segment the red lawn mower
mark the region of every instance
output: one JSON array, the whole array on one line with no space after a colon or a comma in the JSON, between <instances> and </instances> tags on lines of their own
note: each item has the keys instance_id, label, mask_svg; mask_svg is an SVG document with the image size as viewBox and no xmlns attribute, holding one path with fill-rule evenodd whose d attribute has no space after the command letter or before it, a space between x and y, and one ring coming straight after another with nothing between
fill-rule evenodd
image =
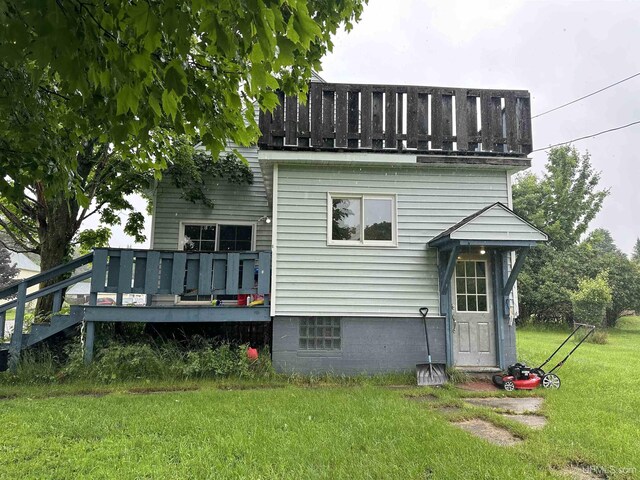
<instances>
[{"instance_id":1,"label":"red lawn mower","mask_svg":"<svg viewBox=\"0 0 640 480\"><path fill-rule=\"evenodd\" d=\"M523 364L519 363L509 366L506 373L494 375L493 382L496 386L504 388L506 391L521 390L533 390L541 385L545 388L550 388L559 389L561 384L560 379L554 372L561 367L573 353L595 330L595 326L584 324L576 324L575 328L571 333L543 364L536 368L531 368ZM579 330L584 328L588 331L584 336L566 356L566 357L548 372L546 372L542 369Z\"/></svg>"}]
</instances>

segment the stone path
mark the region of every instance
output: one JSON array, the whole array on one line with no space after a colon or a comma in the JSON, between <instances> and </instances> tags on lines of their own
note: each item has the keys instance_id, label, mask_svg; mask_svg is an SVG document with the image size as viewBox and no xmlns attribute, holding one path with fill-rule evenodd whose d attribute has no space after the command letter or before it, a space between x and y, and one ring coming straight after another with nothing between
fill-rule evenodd
<instances>
[{"instance_id":1,"label":"stone path","mask_svg":"<svg viewBox=\"0 0 640 480\"><path fill-rule=\"evenodd\" d=\"M504 428L498 427L487 421L479 419L472 419L460 422L455 422L454 424L463 429L494 444L502 446L511 446L523 441Z\"/></svg>"},{"instance_id":2,"label":"stone path","mask_svg":"<svg viewBox=\"0 0 640 480\"><path fill-rule=\"evenodd\" d=\"M540 415L530 414L526 415L504 414L500 414L505 418L521 423L533 429L542 429L546 425L547 421L545 417Z\"/></svg>"},{"instance_id":3,"label":"stone path","mask_svg":"<svg viewBox=\"0 0 640 480\"><path fill-rule=\"evenodd\" d=\"M520 398L508 397L490 397L488 398L465 398L464 401L475 406L486 407L496 409L505 410L516 414L533 413L537 412L541 407L544 399L537 397L524 397Z\"/></svg>"}]
</instances>

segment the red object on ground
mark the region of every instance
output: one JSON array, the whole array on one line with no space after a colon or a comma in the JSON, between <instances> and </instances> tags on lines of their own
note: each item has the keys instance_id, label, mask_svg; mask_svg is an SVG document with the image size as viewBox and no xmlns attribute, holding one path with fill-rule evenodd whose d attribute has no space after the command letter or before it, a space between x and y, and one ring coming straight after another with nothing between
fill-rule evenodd
<instances>
[{"instance_id":1,"label":"red object on ground","mask_svg":"<svg viewBox=\"0 0 640 480\"><path fill-rule=\"evenodd\" d=\"M248 359L253 360L257 360L258 358L258 350L255 348L249 347L247 350L247 355Z\"/></svg>"},{"instance_id":2,"label":"red object on ground","mask_svg":"<svg viewBox=\"0 0 640 480\"><path fill-rule=\"evenodd\" d=\"M540 385L541 381L540 377L534 374L530 374L529 378L527 379L516 380L514 376L507 376L503 377L503 381L512 381L514 384L516 389L521 390L532 390L536 388Z\"/></svg>"}]
</instances>

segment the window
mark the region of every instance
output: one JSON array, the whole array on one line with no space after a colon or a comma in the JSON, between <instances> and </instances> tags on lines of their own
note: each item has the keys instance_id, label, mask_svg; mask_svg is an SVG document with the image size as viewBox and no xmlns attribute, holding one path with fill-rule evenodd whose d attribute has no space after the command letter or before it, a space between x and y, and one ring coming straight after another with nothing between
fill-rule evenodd
<instances>
[{"instance_id":1,"label":"window","mask_svg":"<svg viewBox=\"0 0 640 480\"><path fill-rule=\"evenodd\" d=\"M183 250L190 252L217 252L221 251L228 252L251 251L253 248L253 225L217 224L184 224L182 244ZM197 295L197 292L192 291L180 296L180 301L203 301L210 302L213 298L209 295ZM217 295L216 299L231 301L237 299L237 295ZM240 267L239 282L242 277L243 263Z\"/></svg>"},{"instance_id":2,"label":"window","mask_svg":"<svg viewBox=\"0 0 640 480\"><path fill-rule=\"evenodd\" d=\"M336 245L367 245L390 246L396 245L396 197L391 195L351 195L329 194L329 201L330 215L328 225L328 243Z\"/></svg>"},{"instance_id":3,"label":"window","mask_svg":"<svg viewBox=\"0 0 640 480\"><path fill-rule=\"evenodd\" d=\"M464 261L458 261L456 265L456 304L458 312L487 312L487 278L486 273L487 265L486 261L466 260Z\"/></svg>"},{"instance_id":4,"label":"window","mask_svg":"<svg viewBox=\"0 0 640 480\"><path fill-rule=\"evenodd\" d=\"M300 319L299 336L299 350L340 350L341 344L340 319L328 317L313 317L309 318L304 318Z\"/></svg>"}]
</instances>

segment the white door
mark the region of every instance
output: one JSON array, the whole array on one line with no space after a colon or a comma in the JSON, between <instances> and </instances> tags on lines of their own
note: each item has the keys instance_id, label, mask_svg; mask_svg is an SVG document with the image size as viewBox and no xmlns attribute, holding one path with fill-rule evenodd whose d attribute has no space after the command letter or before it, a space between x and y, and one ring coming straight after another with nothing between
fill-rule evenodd
<instances>
[{"instance_id":1,"label":"white door","mask_svg":"<svg viewBox=\"0 0 640 480\"><path fill-rule=\"evenodd\" d=\"M485 256L477 257L463 257L457 260L455 272L452 282L453 295L454 347L454 362L456 366L465 367L493 367L497 365L495 342L495 324L491 283L491 273L489 261Z\"/></svg>"}]
</instances>

